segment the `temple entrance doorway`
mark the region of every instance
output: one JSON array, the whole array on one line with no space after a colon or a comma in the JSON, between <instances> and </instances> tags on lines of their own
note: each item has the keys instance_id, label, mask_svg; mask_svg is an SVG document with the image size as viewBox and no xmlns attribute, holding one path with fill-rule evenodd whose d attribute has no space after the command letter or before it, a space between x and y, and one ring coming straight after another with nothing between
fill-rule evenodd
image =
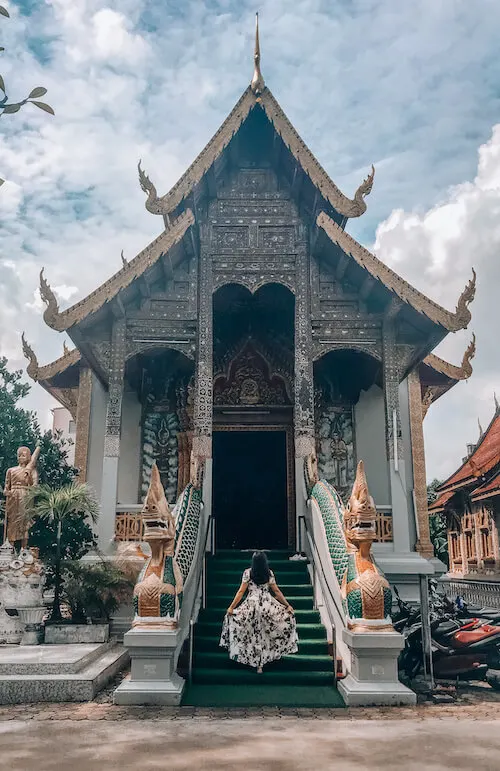
<instances>
[{"instance_id":1,"label":"temple entrance doorway","mask_svg":"<svg viewBox=\"0 0 500 771\"><path fill-rule=\"evenodd\" d=\"M288 543L287 446L287 432L283 430L215 430L213 436L213 511L215 516L217 548L252 549L271 549L286 548Z\"/></svg>"}]
</instances>

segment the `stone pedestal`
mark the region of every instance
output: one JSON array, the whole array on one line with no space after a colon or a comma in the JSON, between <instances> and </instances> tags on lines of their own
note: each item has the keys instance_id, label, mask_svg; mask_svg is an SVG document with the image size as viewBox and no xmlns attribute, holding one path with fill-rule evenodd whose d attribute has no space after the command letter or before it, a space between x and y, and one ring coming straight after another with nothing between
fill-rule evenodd
<instances>
[{"instance_id":1,"label":"stone pedestal","mask_svg":"<svg viewBox=\"0 0 500 771\"><path fill-rule=\"evenodd\" d=\"M131 677L123 681L114 693L114 703L120 705L161 705L176 706L180 704L185 682L176 672L178 653L180 642L179 632L175 630L149 629L136 628L124 634L124 644L131 656Z\"/></svg>"},{"instance_id":2,"label":"stone pedestal","mask_svg":"<svg viewBox=\"0 0 500 771\"><path fill-rule=\"evenodd\" d=\"M397 657L404 646L403 636L395 632L379 633L354 633L344 629L342 636L351 653L351 669L349 675L338 683L339 690L347 706L381 706L414 705L416 701L416 694L398 681Z\"/></svg>"}]
</instances>

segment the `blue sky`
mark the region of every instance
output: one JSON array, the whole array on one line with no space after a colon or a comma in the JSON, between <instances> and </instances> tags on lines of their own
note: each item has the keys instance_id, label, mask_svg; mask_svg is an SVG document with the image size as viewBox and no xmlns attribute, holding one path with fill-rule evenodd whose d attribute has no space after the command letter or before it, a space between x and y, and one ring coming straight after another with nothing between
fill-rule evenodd
<instances>
[{"instance_id":1,"label":"blue sky","mask_svg":"<svg viewBox=\"0 0 500 771\"><path fill-rule=\"evenodd\" d=\"M479 338L474 377L430 408L425 424L429 476L445 476L459 463L466 443L477 437L477 418L488 424L493 408L493 389L500 391L500 358L492 331L500 279L500 127L500 63L498 52L500 5L496 0L419 0L403 3L392 0L312 0L247 2L157 2L138 0L50 0L8 5L11 20L0 20L4 52L1 69L12 97L22 96L36 85L45 85L55 118L28 107L16 115L1 118L0 175L8 181L0 190L0 266L0 350L16 366L24 366L18 339L23 328L44 364L62 353L62 338L44 326L36 286L42 264L63 305L81 298L121 266L120 251L130 258L160 232L160 220L146 212L135 169L139 158L162 194L168 190L220 125L251 79L254 11L260 11L262 68L266 82L311 150L344 192L351 196L373 161L377 171L366 215L349 223L349 231L412 283L452 310L474 264L478 272L478 290L471 327ZM471 331L450 336L437 352L459 364ZM29 401L46 416L50 400L36 387Z\"/></svg>"}]
</instances>

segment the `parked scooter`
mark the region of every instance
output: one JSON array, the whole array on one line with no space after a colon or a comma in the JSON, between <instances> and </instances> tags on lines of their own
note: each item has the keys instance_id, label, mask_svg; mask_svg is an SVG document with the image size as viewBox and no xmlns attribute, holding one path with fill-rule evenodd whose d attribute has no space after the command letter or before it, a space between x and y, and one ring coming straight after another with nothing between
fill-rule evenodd
<instances>
[{"instance_id":1,"label":"parked scooter","mask_svg":"<svg viewBox=\"0 0 500 771\"><path fill-rule=\"evenodd\" d=\"M432 660L434 673L438 678L485 679L488 670L500 670L500 626L494 623L500 621L500 614L486 609L478 609L484 616L468 617L470 610L464 603L454 603L437 591L437 582L431 580L429 598ZM400 657L400 667L407 677L414 678L420 671L423 666L422 635L422 622L419 608L413 608L401 600L396 590L398 612L395 616L395 628L405 635L405 647Z\"/></svg>"}]
</instances>

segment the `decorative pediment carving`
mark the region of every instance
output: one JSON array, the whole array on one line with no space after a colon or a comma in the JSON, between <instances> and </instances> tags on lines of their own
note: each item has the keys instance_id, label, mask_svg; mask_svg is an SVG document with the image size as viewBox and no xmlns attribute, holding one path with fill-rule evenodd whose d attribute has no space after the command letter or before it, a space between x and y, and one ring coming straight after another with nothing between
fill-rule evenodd
<instances>
[{"instance_id":1,"label":"decorative pediment carving","mask_svg":"<svg viewBox=\"0 0 500 771\"><path fill-rule=\"evenodd\" d=\"M249 339L230 361L224 371L217 373L214 379L214 404L220 406L254 406L258 405L275 406L284 406L291 405L291 386L282 373L277 372L273 364L258 347L254 340Z\"/></svg>"}]
</instances>

